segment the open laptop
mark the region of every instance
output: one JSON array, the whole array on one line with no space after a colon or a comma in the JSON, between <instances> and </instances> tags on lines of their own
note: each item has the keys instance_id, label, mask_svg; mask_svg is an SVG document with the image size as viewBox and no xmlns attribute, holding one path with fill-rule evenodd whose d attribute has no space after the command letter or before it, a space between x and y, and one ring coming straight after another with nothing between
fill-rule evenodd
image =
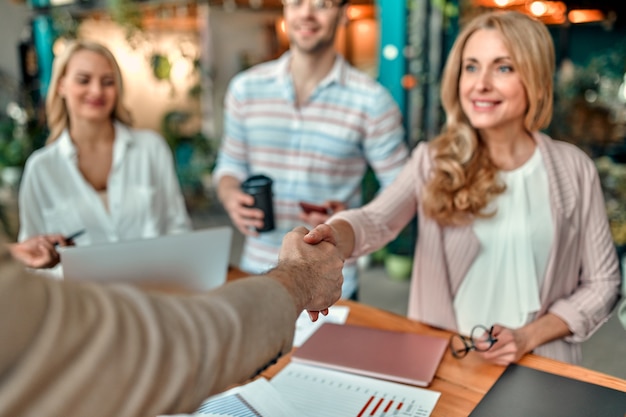
<instances>
[{"instance_id":1,"label":"open laptop","mask_svg":"<svg viewBox=\"0 0 626 417\"><path fill-rule=\"evenodd\" d=\"M200 230L179 234L166 235L154 238L91 245L60 248L61 261L64 278L68 280L96 281L105 283L118 282L126 282L138 284L155 285L163 284L196 291L204 291L221 285L226 282L233 230L229 227L224 226Z\"/></svg>"}]
</instances>

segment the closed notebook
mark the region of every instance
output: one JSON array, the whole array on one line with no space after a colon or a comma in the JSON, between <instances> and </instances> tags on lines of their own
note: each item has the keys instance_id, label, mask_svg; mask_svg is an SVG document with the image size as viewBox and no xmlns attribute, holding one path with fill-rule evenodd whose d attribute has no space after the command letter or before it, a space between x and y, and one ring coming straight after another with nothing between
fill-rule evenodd
<instances>
[{"instance_id":1,"label":"closed notebook","mask_svg":"<svg viewBox=\"0 0 626 417\"><path fill-rule=\"evenodd\" d=\"M431 383L448 344L448 339L412 333L384 330L352 325L344 325L325 323L291 355L293 361L311 365L315 365L372 377L425 387Z\"/></svg>"},{"instance_id":2,"label":"closed notebook","mask_svg":"<svg viewBox=\"0 0 626 417\"><path fill-rule=\"evenodd\" d=\"M520 365L510 364L504 372L471 413L469 417L622 417L626 416L626 393L601 386L533 369Z\"/></svg>"}]
</instances>

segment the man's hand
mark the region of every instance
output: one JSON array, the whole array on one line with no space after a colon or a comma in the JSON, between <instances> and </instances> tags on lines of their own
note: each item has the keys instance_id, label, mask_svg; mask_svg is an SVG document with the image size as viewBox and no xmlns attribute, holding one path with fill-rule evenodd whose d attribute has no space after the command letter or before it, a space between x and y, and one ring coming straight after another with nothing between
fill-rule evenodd
<instances>
[{"instance_id":1,"label":"man's hand","mask_svg":"<svg viewBox=\"0 0 626 417\"><path fill-rule=\"evenodd\" d=\"M317 319L317 313L326 309L333 304L340 298L343 281L342 271L344 260L335 245L323 241L316 244L305 243L304 237L309 231L303 227L297 227L286 235L283 241L277 267L269 274L274 276L285 285L294 298L299 312L303 309L309 310L312 319Z\"/></svg>"},{"instance_id":2,"label":"man's hand","mask_svg":"<svg viewBox=\"0 0 626 417\"><path fill-rule=\"evenodd\" d=\"M251 208L255 201L253 196L245 193L241 190L239 181L232 177L226 176L219 181L218 192L219 199L229 216L233 224L242 234L250 236L258 236L257 228L262 228L264 224L264 215L263 211L257 208Z\"/></svg>"},{"instance_id":3,"label":"man's hand","mask_svg":"<svg viewBox=\"0 0 626 417\"><path fill-rule=\"evenodd\" d=\"M14 243L8 245L12 256L26 266L32 268L50 268L55 266L60 262L60 257L55 245L66 246L73 244L69 241L66 241L63 235L59 234L51 234L49 235L43 235L32 237L22 242Z\"/></svg>"}]
</instances>

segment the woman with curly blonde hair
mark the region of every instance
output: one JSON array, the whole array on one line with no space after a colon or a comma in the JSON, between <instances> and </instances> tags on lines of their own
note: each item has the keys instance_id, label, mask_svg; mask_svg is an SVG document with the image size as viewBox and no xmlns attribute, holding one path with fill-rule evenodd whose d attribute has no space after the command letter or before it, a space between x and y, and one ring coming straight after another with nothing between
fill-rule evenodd
<instances>
[{"instance_id":1,"label":"woman with curly blonde hair","mask_svg":"<svg viewBox=\"0 0 626 417\"><path fill-rule=\"evenodd\" d=\"M599 179L593 163L580 149L539 132L551 121L554 65L554 44L544 24L518 12L492 12L476 17L465 26L455 42L444 69L441 96L447 119L442 133L430 142L418 144L402 173L374 201L360 209L339 212L304 238L312 244L325 240L336 243L346 257L355 257L374 251L393 239L417 213L419 225L407 316L425 323L469 335L477 324L492 329L490 338L476 341L484 360L504 365L516 361L529 352L578 364L581 358L580 342L588 338L608 317L618 298L620 279L616 253L609 230Z\"/></svg>"},{"instance_id":2,"label":"woman with curly blonde hair","mask_svg":"<svg viewBox=\"0 0 626 417\"><path fill-rule=\"evenodd\" d=\"M501 32L505 48L514 52L512 58L527 96L528 105L523 122L525 132L535 132L548 126L552 117L553 99L554 52L552 40L547 30L531 30L538 26L527 18L513 14L496 18L485 17L472 21L459 37L452 48L442 76L442 103L447 117L443 133L430 143L435 163L433 177L427 184L423 199L426 214L444 224L464 224L476 217L487 217L493 214L484 211L489 201L505 190L498 182L496 173L500 169L507 169L506 163L502 166L498 166L499 153L489 154L487 138L480 139L480 133L465 113L459 95L463 49L469 37L482 26ZM517 24L507 25L509 20L516 20Z\"/></svg>"},{"instance_id":3,"label":"woman with curly blonde hair","mask_svg":"<svg viewBox=\"0 0 626 417\"><path fill-rule=\"evenodd\" d=\"M154 132L132 128L130 112L124 107L122 75L113 54L101 44L83 40L70 42L53 63L53 72L46 102L46 112L50 133L45 147L34 152L27 161L19 193L20 241L39 235L71 235L80 231L85 232L74 240L77 246L149 237L190 230L190 224L174 168L172 154L165 140Z\"/></svg>"}]
</instances>

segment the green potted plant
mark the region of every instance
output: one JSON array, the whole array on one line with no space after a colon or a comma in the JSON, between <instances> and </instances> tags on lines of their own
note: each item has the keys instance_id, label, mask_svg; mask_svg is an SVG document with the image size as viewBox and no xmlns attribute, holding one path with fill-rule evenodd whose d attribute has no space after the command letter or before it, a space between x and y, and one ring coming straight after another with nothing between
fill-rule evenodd
<instances>
[{"instance_id":1,"label":"green potted plant","mask_svg":"<svg viewBox=\"0 0 626 417\"><path fill-rule=\"evenodd\" d=\"M200 131L189 132L184 127L192 116L191 112L176 110L172 110L163 116L160 130L172 150L175 161L177 175L181 184L182 190L188 202L199 201L197 197L201 196L206 200L206 183L210 181L209 177L215 165L217 153L217 144Z\"/></svg>"},{"instance_id":2,"label":"green potted plant","mask_svg":"<svg viewBox=\"0 0 626 417\"><path fill-rule=\"evenodd\" d=\"M6 111L6 115L0 118L0 165L1 173L0 178L2 181L3 185L17 188L21 175L22 170L27 158L33 150L33 137L37 135L37 128L29 122L29 118L26 110L14 102L10 102L7 106Z\"/></svg>"}]
</instances>

